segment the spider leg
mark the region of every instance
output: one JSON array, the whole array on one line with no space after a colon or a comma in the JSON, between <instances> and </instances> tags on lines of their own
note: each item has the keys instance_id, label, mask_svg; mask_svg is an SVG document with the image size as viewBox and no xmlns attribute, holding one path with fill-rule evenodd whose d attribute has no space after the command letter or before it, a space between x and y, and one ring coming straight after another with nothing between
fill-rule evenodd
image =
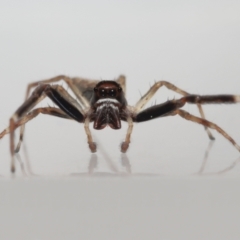
<instances>
[{"instance_id":1,"label":"spider leg","mask_svg":"<svg viewBox=\"0 0 240 240\"><path fill-rule=\"evenodd\" d=\"M125 153L127 150L129 146L130 140L131 135L133 127L133 121L131 117L127 117L128 127L128 128L125 140L121 145L121 152Z\"/></svg>"},{"instance_id":2,"label":"spider leg","mask_svg":"<svg viewBox=\"0 0 240 240\"><path fill-rule=\"evenodd\" d=\"M171 90L181 95L185 96L190 95L188 92L184 91L181 89L170 83L166 81L157 81L159 82L155 82L153 86L144 94L136 104L135 107L137 111L137 112L141 111L144 107L154 95L158 90L159 89L163 86L164 86L170 90Z\"/></svg>"},{"instance_id":3,"label":"spider leg","mask_svg":"<svg viewBox=\"0 0 240 240\"><path fill-rule=\"evenodd\" d=\"M84 125L85 131L87 135L89 147L92 153L96 152L96 143L94 142L93 141L91 133L89 127L90 120L89 117L87 117L84 122Z\"/></svg>"},{"instance_id":4,"label":"spider leg","mask_svg":"<svg viewBox=\"0 0 240 240\"><path fill-rule=\"evenodd\" d=\"M52 85L52 88L56 89L59 93L60 94L63 96L70 102L81 112L83 112L82 108L77 101L70 96L64 88L58 85ZM20 130L20 137L18 145L20 148L21 143L19 142L23 141L20 139L24 139L23 138L25 126L23 125L25 124L21 125ZM15 151L19 151L19 148L18 150L16 149ZM39 83L38 85L40 86ZM42 83L41 85L43 85Z\"/></svg>"},{"instance_id":5,"label":"spider leg","mask_svg":"<svg viewBox=\"0 0 240 240\"><path fill-rule=\"evenodd\" d=\"M133 120L136 122L141 122L150 120L158 117L162 117L171 114L171 112L178 109L179 108L183 107L186 103L195 104L221 104L219 103L231 104L235 103L240 102L240 95L189 95L176 100L173 100L165 102L161 104L155 105L139 112L134 108L130 111L135 113L136 114L132 114Z\"/></svg>"},{"instance_id":6,"label":"spider leg","mask_svg":"<svg viewBox=\"0 0 240 240\"><path fill-rule=\"evenodd\" d=\"M72 118L68 115L64 113L61 109L49 107L45 107L47 108L39 108L35 109L30 112L17 123L17 127L20 126L25 126L26 123L36 117L39 113L46 114L58 117L72 120ZM91 151L92 152L96 152L96 144L93 142L91 134L89 127L89 120L87 117L84 123L85 131L87 135L88 139L89 147ZM23 138L23 132L20 132L20 138L17 146L15 150L15 153L19 152ZM7 133L9 133L9 127L2 132L4 133L2 137L0 132L0 138L1 138ZM19 129L22 130L22 129L23 128Z\"/></svg>"},{"instance_id":7,"label":"spider leg","mask_svg":"<svg viewBox=\"0 0 240 240\"><path fill-rule=\"evenodd\" d=\"M134 122L141 122L150 120L155 118L173 115L177 114L187 120L195 122L209 128L214 129L222 135L228 140L240 151L240 146L222 129L217 125L203 118L197 117L183 110L179 109L185 105L185 103L205 104L216 103L233 103L240 102L240 96L232 95L208 95L204 96L194 95L189 95L178 100L167 101L167 102L153 106L142 111L132 116Z\"/></svg>"},{"instance_id":8,"label":"spider leg","mask_svg":"<svg viewBox=\"0 0 240 240\"><path fill-rule=\"evenodd\" d=\"M28 98L30 93L31 89L36 87L41 84L48 84L58 82L62 80L66 82L66 83L71 89L74 93L78 99L84 106L85 107L90 107L90 105L88 101L80 94L79 93L79 92L76 85L75 86L73 78L71 78L67 76L63 75L60 75L49 79L37 81L32 83L28 84L26 94L25 100Z\"/></svg>"},{"instance_id":9,"label":"spider leg","mask_svg":"<svg viewBox=\"0 0 240 240\"><path fill-rule=\"evenodd\" d=\"M43 84L48 84L58 82L62 80L71 88L73 92L81 103L85 106L89 107L89 102L80 94L78 94L78 92L77 85L76 87L74 83L73 85L73 79L67 76L63 75L60 75L49 79L37 81L32 83L28 84L26 92L25 100L27 100L32 89L37 87L38 85ZM20 137L22 136L23 137L25 127L23 124L20 129ZM79 108L81 108L81 112L83 112L83 110L81 106L79 104ZM19 142L22 140L20 138Z\"/></svg>"},{"instance_id":10,"label":"spider leg","mask_svg":"<svg viewBox=\"0 0 240 240\"><path fill-rule=\"evenodd\" d=\"M30 112L25 116L21 118L17 123L16 121L16 128L24 126L26 123L36 117L39 113L46 114L59 117L68 119L72 119L60 109L56 108L48 107L44 108L39 108L35 109ZM23 142L23 132L20 132L20 135L19 142L15 150L15 153L19 152L21 145L22 140ZM10 133L10 129L9 127L5 129L0 133L0 139L4 137L5 135Z\"/></svg>"},{"instance_id":11,"label":"spider leg","mask_svg":"<svg viewBox=\"0 0 240 240\"><path fill-rule=\"evenodd\" d=\"M124 75L120 75L116 81L117 82L121 85L123 91L125 96L126 96L126 77Z\"/></svg>"},{"instance_id":12,"label":"spider leg","mask_svg":"<svg viewBox=\"0 0 240 240\"><path fill-rule=\"evenodd\" d=\"M20 148L21 148L21 144L23 140L24 128L26 123L36 117L40 113L58 117L68 119L72 119L65 113L60 109L58 108L48 107L44 107L46 108L39 108L35 109L30 112L25 116L18 121L17 124L17 125L22 127L20 129L20 134L19 141L16 148L15 149L15 153L19 152ZM1 139L1 134L0 137Z\"/></svg>"},{"instance_id":13,"label":"spider leg","mask_svg":"<svg viewBox=\"0 0 240 240\"><path fill-rule=\"evenodd\" d=\"M235 146L238 151L240 151L240 147L231 136L224 131L224 130L214 123L211 122L205 119L197 117L183 110L179 109L173 113L174 115L177 114L183 118L190 121L197 123L210 128L213 129L214 129L218 132Z\"/></svg>"},{"instance_id":14,"label":"spider leg","mask_svg":"<svg viewBox=\"0 0 240 240\"><path fill-rule=\"evenodd\" d=\"M204 114L202 106L199 104L197 104L198 109L199 109L200 115L203 119L207 119L205 117L205 114ZM207 133L210 140L215 140L215 138L212 134L210 130L209 131L208 127L204 126L205 129Z\"/></svg>"},{"instance_id":15,"label":"spider leg","mask_svg":"<svg viewBox=\"0 0 240 240\"><path fill-rule=\"evenodd\" d=\"M135 105L137 112L140 112L143 108L160 88L163 86L164 86L168 89L173 91L181 95L186 96L190 95L189 93L177 87L171 83L166 81L158 81L149 89L147 93L143 95L139 101ZM198 109L200 113L201 117L205 119L205 116L201 105L199 104L197 104ZM206 130L208 135L211 140L213 140L215 139L209 129L205 126L205 130Z\"/></svg>"},{"instance_id":16,"label":"spider leg","mask_svg":"<svg viewBox=\"0 0 240 240\"><path fill-rule=\"evenodd\" d=\"M28 118L24 118L32 108L33 108L42 100L47 96L70 118L79 122L84 122L84 114L80 110L75 101L70 95L67 95L67 93L62 87L57 85L51 86L48 84L42 84L37 87L33 92L31 96L18 108L14 114L10 119L9 124L9 129L3 131L0 135L2 138L8 131L10 134L10 150L12 158L11 163L11 171L13 172L15 171L14 154L15 150L14 137L14 132L17 127L19 127L19 123L24 124ZM60 114L60 112L55 112L55 114Z\"/></svg>"}]
</instances>

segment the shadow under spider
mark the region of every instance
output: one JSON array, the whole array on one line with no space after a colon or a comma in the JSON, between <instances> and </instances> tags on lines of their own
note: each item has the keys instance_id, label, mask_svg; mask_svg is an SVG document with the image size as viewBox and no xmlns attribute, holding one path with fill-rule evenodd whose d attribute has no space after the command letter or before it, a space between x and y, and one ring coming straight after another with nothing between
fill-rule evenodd
<instances>
[{"instance_id":1,"label":"shadow under spider","mask_svg":"<svg viewBox=\"0 0 240 240\"><path fill-rule=\"evenodd\" d=\"M89 161L88 168L88 172L78 173L73 173L69 175L80 176L92 175L97 176L117 176L132 175L131 165L128 157L125 153L121 153L121 164L124 168L124 171L119 171L115 163L104 149L100 144L98 144L99 148L99 152L103 155L104 160L106 161L107 165L111 172L95 172L98 164L98 156L96 153L92 153ZM207 163L209 160L209 155L212 149L214 142L210 141L205 152L199 171L193 175L210 175L223 174L228 172L234 168L240 161L240 157L237 158L232 164L225 168L217 172L204 172L206 168ZM27 150L25 145L23 142L23 150L25 157L25 162L22 161L20 153L15 154L16 158L19 163L21 171L24 176L40 176L33 172L30 162ZM153 176L161 175L163 174L140 173L141 174L135 173L134 175L144 175ZM26 168L25 170L24 162L26 163Z\"/></svg>"},{"instance_id":2,"label":"shadow under spider","mask_svg":"<svg viewBox=\"0 0 240 240\"><path fill-rule=\"evenodd\" d=\"M219 171L215 172L204 172L205 169L208 161L209 155L212 149L214 142L215 141L210 141L206 150L205 153L202 163L199 170L196 174L199 175L210 175L223 174L228 172L234 168L240 161L240 157L238 157L235 161L234 160L232 164L225 168Z\"/></svg>"},{"instance_id":3,"label":"shadow under spider","mask_svg":"<svg viewBox=\"0 0 240 240\"><path fill-rule=\"evenodd\" d=\"M124 168L125 168L125 172L121 171L119 171L116 165L109 155L107 153L102 147L98 145L99 149L105 160L111 172L94 172L97 167L98 163L98 155L94 153L92 153L89 161L88 169L88 173L73 173L70 175L86 175L86 174L98 176L111 176L116 175L114 176L125 175L130 175L131 173L131 167L130 162L126 154L127 153L122 153L121 156L121 163Z\"/></svg>"},{"instance_id":4,"label":"shadow under spider","mask_svg":"<svg viewBox=\"0 0 240 240\"><path fill-rule=\"evenodd\" d=\"M114 162L108 154L100 144L98 144L99 150L99 152L103 155L104 159L106 161L108 168L112 171L108 173L109 172L96 173L94 172L97 167L98 161L98 155L94 153L91 153L91 155L88 166L88 172L82 173L73 173L69 175L92 175L90 174L99 175L114 175L112 174L118 175L122 175L131 174L131 167L130 162L126 154L127 153L121 153L121 163L124 168L125 168L125 172L121 171L121 173ZM22 145L23 149L24 159L25 161L22 161L21 154L19 153L15 153L15 156L20 166L21 171L24 176L29 176L27 175L34 176L38 176L40 175L34 173L31 166L27 149L24 143L24 141ZM24 162L26 163L26 170L25 167Z\"/></svg>"},{"instance_id":5,"label":"shadow under spider","mask_svg":"<svg viewBox=\"0 0 240 240\"><path fill-rule=\"evenodd\" d=\"M104 155L104 158L108 165L108 166L112 172L94 172L97 167L98 163L98 158L97 154L93 153L91 155L88 167L88 174L91 175L106 175L104 176L111 175L117 175L115 176L122 175L130 175L131 173L131 167L130 162L126 154L124 153L121 154L121 163L124 168L125 168L125 172L121 171L118 170L114 163L108 155ZM74 173L70 175L83 175L80 173ZM86 174L84 173L83 173L84 175Z\"/></svg>"}]
</instances>

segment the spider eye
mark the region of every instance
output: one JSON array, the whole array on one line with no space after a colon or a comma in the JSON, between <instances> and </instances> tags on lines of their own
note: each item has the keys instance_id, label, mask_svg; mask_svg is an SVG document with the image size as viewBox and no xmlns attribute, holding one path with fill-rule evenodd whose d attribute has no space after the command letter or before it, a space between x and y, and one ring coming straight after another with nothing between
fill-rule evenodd
<instances>
[{"instance_id":1,"label":"spider eye","mask_svg":"<svg viewBox=\"0 0 240 240\"><path fill-rule=\"evenodd\" d=\"M94 91L97 92L98 90L97 86L96 88L95 86Z\"/></svg>"},{"instance_id":2,"label":"spider eye","mask_svg":"<svg viewBox=\"0 0 240 240\"><path fill-rule=\"evenodd\" d=\"M113 97L117 96L116 95L116 90L115 89L111 89L110 91L110 95Z\"/></svg>"},{"instance_id":3,"label":"spider eye","mask_svg":"<svg viewBox=\"0 0 240 240\"><path fill-rule=\"evenodd\" d=\"M100 91L100 95L103 97L105 97L105 89L101 89Z\"/></svg>"},{"instance_id":4,"label":"spider eye","mask_svg":"<svg viewBox=\"0 0 240 240\"><path fill-rule=\"evenodd\" d=\"M121 86L120 88L119 86L118 91L121 92L122 90Z\"/></svg>"}]
</instances>

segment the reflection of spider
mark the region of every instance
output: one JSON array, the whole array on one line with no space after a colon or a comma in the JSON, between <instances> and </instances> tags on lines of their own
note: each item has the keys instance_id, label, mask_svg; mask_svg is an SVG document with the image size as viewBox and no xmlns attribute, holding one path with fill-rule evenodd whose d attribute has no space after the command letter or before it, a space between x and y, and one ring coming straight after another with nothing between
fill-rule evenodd
<instances>
[{"instance_id":1,"label":"reflection of spider","mask_svg":"<svg viewBox=\"0 0 240 240\"><path fill-rule=\"evenodd\" d=\"M186 119L204 126L210 139L214 139L208 128L215 129L227 139L240 151L240 146L223 130L215 124L206 120L205 119L201 104L233 103L240 102L240 96L228 95L207 95L203 96L190 94L184 91L170 83L165 81L159 81L154 84L145 95L144 94L134 107L128 105L125 96L126 89L125 86L125 77L121 76L115 81L100 81L77 78L70 78L66 76L57 76L57 77L42 81L35 82L28 85L26 96L26 100L16 111L10 119L9 127L0 134L1 139L5 134L10 133L10 149L12 158L11 167L12 172L15 172L14 159L14 153L19 151L23 137L25 123L37 116L40 113L73 120L83 123L87 135L89 147L92 152L96 152L96 145L93 141L89 127L89 123L93 121L93 128L99 130L104 128L108 125L113 129L121 129L121 120L128 122L128 128L125 140L121 146L121 151L126 152L129 146L131 133L133 126L133 122L141 122L160 117L178 115ZM157 90L163 86L184 96L181 99L168 101L148 108L143 110L144 107L157 91ZM190 103L197 104L201 117L196 117L181 109L186 103ZM52 107L37 108L33 109L38 103L47 96L58 106L58 108ZM50 84L61 80L65 81L77 98L76 101L61 85L50 85ZM21 125L19 142L15 150L14 137L14 131ZM30 97L28 97L32 88L35 88Z\"/></svg>"}]
</instances>

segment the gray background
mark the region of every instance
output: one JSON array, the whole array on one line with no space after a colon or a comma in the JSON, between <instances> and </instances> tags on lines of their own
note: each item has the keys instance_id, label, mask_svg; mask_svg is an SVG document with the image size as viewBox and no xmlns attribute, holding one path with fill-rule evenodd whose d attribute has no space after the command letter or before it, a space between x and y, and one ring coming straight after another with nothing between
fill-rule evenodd
<instances>
[{"instance_id":1,"label":"gray background","mask_svg":"<svg viewBox=\"0 0 240 240\"><path fill-rule=\"evenodd\" d=\"M126 156L122 156L118 148L125 135L127 127L125 123L119 132L108 128L101 131L92 131L99 148L97 155L91 155L86 142L86 137L82 124L46 116L39 116L27 125L25 143L29 159L21 152L22 171L18 160L16 174L14 179L9 172L9 140L8 136L1 140L0 145L1 160L0 165L0 239L239 239L240 233L238 225L239 217L239 154L229 142L216 132L212 131L216 139L209 154L207 163L202 174L197 174L203 163L209 143L208 137L202 126L189 122L178 117L169 117L135 125L130 148ZM7 127L9 118L24 100L26 87L29 82L48 78L61 74L99 79L113 79L124 73L127 78L127 98L130 105L134 105L142 94L157 80L167 80L189 92L199 94L218 94L223 93L240 94L240 50L239 46L240 34L240 1L74 1L7 1L1 0L0 5L0 129ZM239 119L239 105L204 106L207 118L222 127L240 144ZM180 96L165 89L161 89L150 103L158 103ZM195 106L187 105L184 109L194 114L198 114ZM54 105L49 99L40 102L39 106Z\"/></svg>"}]
</instances>

